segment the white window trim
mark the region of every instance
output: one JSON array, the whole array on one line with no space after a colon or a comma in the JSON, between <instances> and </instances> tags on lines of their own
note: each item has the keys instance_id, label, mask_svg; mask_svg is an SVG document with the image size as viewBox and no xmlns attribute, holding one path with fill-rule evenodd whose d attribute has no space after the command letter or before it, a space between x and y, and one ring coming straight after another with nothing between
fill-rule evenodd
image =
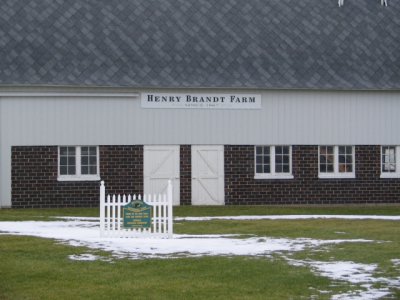
<instances>
[{"instance_id":1,"label":"white window trim","mask_svg":"<svg viewBox=\"0 0 400 300\"><path fill-rule=\"evenodd\" d=\"M288 146L289 148L289 166L290 172L288 173L275 173L275 144L274 146L262 145L257 145L255 146L254 147L254 173L255 171L254 179L293 179L294 177L292 173L292 146L286 145L276 145L279 146ZM257 173L256 170L256 147L258 146L268 146L270 149L270 167L271 173Z\"/></svg>"},{"instance_id":2,"label":"white window trim","mask_svg":"<svg viewBox=\"0 0 400 300\"><path fill-rule=\"evenodd\" d=\"M400 178L400 161L399 157L400 153L400 146L392 145L383 145L381 146L380 157L380 178ZM382 159L382 155L383 147L395 147L395 154L396 162L395 160L396 168L396 172L383 172L382 169L382 163L383 163Z\"/></svg>"},{"instance_id":3,"label":"white window trim","mask_svg":"<svg viewBox=\"0 0 400 300\"><path fill-rule=\"evenodd\" d=\"M99 181L100 179L99 152L99 148L100 147L96 146L97 171L96 175L89 174L91 175L82 175L81 172L81 147L94 147L92 146L59 146L58 149L58 175L57 180L60 181ZM76 174L74 175L61 175L60 172L60 147L75 147L76 163Z\"/></svg>"},{"instance_id":4,"label":"white window trim","mask_svg":"<svg viewBox=\"0 0 400 300\"><path fill-rule=\"evenodd\" d=\"M340 145L336 146L328 145L322 145L318 147L318 177L322 179L349 179L356 178L355 171L355 146L350 146L352 147L352 172L339 172L339 149L338 151L339 146L349 146L351 145ZM322 146L332 146L334 149L334 172L330 173L328 173L320 172L320 147Z\"/></svg>"}]
</instances>

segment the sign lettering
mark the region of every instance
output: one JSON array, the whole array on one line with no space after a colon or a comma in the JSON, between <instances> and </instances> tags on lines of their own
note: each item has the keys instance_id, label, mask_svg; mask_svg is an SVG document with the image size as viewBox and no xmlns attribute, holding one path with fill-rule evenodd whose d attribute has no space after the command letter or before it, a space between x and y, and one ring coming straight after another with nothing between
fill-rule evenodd
<instances>
[{"instance_id":1,"label":"sign lettering","mask_svg":"<svg viewBox=\"0 0 400 300\"><path fill-rule=\"evenodd\" d=\"M170 93L142 93L141 98L141 106L144 108L172 108L195 109L261 109L261 95L257 94L221 94L217 93L213 94L179 93L174 94Z\"/></svg>"},{"instance_id":2,"label":"sign lettering","mask_svg":"<svg viewBox=\"0 0 400 300\"><path fill-rule=\"evenodd\" d=\"M152 209L151 205L149 205L140 200L135 200L124 206L123 207L123 224L124 228L147 228L151 227L151 221Z\"/></svg>"}]
</instances>

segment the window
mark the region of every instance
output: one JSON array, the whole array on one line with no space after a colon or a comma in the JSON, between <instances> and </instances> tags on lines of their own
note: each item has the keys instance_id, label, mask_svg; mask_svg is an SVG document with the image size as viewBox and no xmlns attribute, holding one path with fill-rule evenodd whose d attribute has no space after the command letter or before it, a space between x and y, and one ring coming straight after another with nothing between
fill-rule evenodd
<instances>
[{"instance_id":1,"label":"window","mask_svg":"<svg viewBox=\"0 0 400 300\"><path fill-rule=\"evenodd\" d=\"M99 162L98 147L94 146L59 146L58 173L58 180L62 181L75 180L100 180L99 171Z\"/></svg>"},{"instance_id":2,"label":"window","mask_svg":"<svg viewBox=\"0 0 400 300\"><path fill-rule=\"evenodd\" d=\"M354 146L319 146L319 178L355 178L355 171Z\"/></svg>"},{"instance_id":3,"label":"window","mask_svg":"<svg viewBox=\"0 0 400 300\"><path fill-rule=\"evenodd\" d=\"M255 179L290 179L294 177L291 173L291 146L255 146Z\"/></svg>"},{"instance_id":4,"label":"window","mask_svg":"<svg viewBox=\"0 0 400 300\"><path fill-rule=\"evenodd\" d=\"M400 147L398 146L382 146L381 149L381 178L393 178L400 177L400 169L399 162L398 158L400 153Z\"/></svg>"}]
</instances>

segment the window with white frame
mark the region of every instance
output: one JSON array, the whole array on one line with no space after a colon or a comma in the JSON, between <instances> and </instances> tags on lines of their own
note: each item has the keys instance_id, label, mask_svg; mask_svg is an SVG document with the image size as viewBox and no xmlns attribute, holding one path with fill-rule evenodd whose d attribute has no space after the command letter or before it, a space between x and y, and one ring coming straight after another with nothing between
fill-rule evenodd
<instances>
[{"instance_id":1,"label":"window with white frame","mask_svg":"<svg viewBox=\"0 0 400 300\"><path fill-rule=\"evenodd\" d=\"M319 178L355 178L355 153L354 146L319 146Z\"/></svg>"},{"instance_id":2,"label":"window with white frame","mask_svg":"<svg viewBox=\"0 0 400 300\"><path fill-rule=\"evenodd\" d=\"M60 146L58 149L58 180L62 181L75 180L100 180L99 169L99 162L98 147L94 146Z\"/></svg>"},{"instance_id":3,"label":"window with white frame","mask_svg":"<svg viewBox=\"0 0 400 300\"><path fill-rule=\"evenodd\" d=\"M289 179L293 178L291 167L292 162L291 153L291 146L281 145L277 146L255 146L255 178L258 179Z\"/></svg>"},{"instance_id":4,"label":"window with white frame","mask_svg":"<svg viewBox=\"0 0 400 300\"><path fill-rule=\"evenodd\" d=\"M398 158L400 153L400 146L395 146L390 145L386 146L382 146L381 149L381 177L383 178L400 177L400 169L399 162Z\"/></svg>"}]
</instances>

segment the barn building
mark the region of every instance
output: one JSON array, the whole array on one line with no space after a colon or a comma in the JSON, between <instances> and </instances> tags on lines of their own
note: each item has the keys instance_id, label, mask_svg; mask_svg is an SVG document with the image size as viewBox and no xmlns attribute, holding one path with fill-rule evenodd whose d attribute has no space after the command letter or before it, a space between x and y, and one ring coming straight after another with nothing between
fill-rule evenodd
<instances>
[{"instance_id":1,"label":"barn building","mask_svg":"<svg viewBox=\"0 0 400 300\"><path fill-rule=\"evenodd\" d=\"M373 0L334 0L229 0L223 1L201 0L8 0L0 2L0 208L98 206L99 180L105 180L109 193L163 192L168 179L173 179L175 205L292 204L367 204L400 203L400 2Z\"/></svg>"}]
</instances>

